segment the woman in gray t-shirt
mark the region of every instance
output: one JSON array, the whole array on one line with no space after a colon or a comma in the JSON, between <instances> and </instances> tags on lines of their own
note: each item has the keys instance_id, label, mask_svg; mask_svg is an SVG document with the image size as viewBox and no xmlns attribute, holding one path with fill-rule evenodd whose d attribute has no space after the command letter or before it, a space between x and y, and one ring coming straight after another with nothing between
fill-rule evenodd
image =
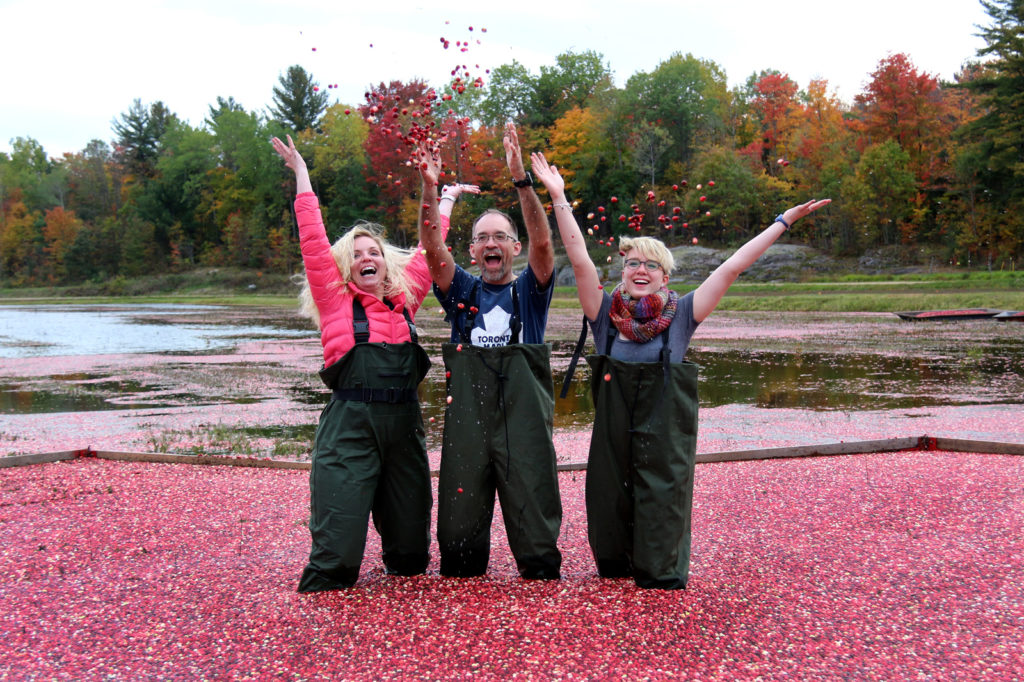
<instances>
[{"instance_id":1,"label":"woman in gray t-shirt","mask_svg":"<svg viewBox=\"0 0 1024 682\"><path fill-rule=\"evenodd\" d=\"M684 588L689 575L690 519L697 422L696 367L683 359L694 329L713 311L733 281L765 252L795 221L830 203L830 199L810 201L785 210L770 226L741 247L693 291L681 297L667 287L675 261L664 243L650 237L624 238L619 242L623 259L622 280L611 293L605 292L564 192L564 179L542 154L532 154L532 172L545 185L552 200L560 235L574 270L580 303L593 332L597 354L590 357L595 415L587 473L586 494L589 540L601 577L633 577L639 587L666 589Z\"/></svg>"}]
</instances>

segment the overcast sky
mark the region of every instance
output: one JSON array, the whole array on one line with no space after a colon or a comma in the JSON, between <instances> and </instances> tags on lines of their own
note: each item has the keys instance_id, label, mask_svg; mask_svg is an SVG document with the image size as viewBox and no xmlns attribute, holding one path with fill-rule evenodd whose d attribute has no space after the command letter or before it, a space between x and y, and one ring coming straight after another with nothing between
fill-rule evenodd
<instances>
[{"instance_id":1,"label":"overcast sky","mask_svg":"<svg viewBox=\"0 0 1024 682\"><path fill-rule=\"evenodd\" d=\"M39 140L50 157L82 150L91 139L112 140L111 122L140 98L145 105L160 99L181 118L199 126L217 96L232 96L248 110L264 111L271 102L273 86L291 64L303 65L322 86L335 83L330 100L359 105L367 85L384 80L422 78L434 86L444 85L453 66L464 62L475 72L517 60L535 74L561 52L592 50L602 53L620 87L633 73L650 71L676 51L716 62L723 68L732 87L763 68L780 70L804 88L812 78L826 78L839 98L850 103L882 59L891 53L906 52L919 70L947 80L983 46L977 26L992 23L976 0L864 0L838 3L806 0L647 0L628 10L622 0L516 0L457 5L474 7L458 11L414 0L245 0L177 0L162 2L143 0L0 0L0 63L3 67L0 107L0 151L9 153L15 136ZM455 41L469 41L469 51L460 54ZM448 50L442 49L441 36L451 41Z\"/></svg>"}]
</instances>

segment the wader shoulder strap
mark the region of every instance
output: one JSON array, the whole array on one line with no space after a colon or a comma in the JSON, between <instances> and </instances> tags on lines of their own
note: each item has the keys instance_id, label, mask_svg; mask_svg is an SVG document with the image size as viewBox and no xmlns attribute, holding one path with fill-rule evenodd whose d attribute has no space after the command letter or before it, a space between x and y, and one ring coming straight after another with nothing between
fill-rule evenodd
<instances>
[{"instance_id":1,"label":"wader shoulder strap","mask_svg":"<svg viewBox=\"0 0 1024 682\"><path fill-rule=\"evenodd\" d=\"M617 327L610 320L607 330L604 354L610 357L614 341L618 332ZM596 345L596 338L595 343Z\"/></svg>"},{"instance_id":2,"label":"wader shoulder strap","mask_svg":"<svg viewBox=\"0 0 1024 682\"><path fill-rule=\"evenodd\" d=\"M409 328L410 336L410 341L413 343L418 343L418 334L417 329L415 325L412 320L407 307L403 307L403 316Z\"/></svg>"},{"instance_id":3,"label":"wader shoulder strap","mask_svg":"<svg viewBox=\"0 0 1024 682\"><path fill-rule=\"evenodd\" d=\"M583 318L581 334L574 349L560 395L563 400L567 395L577 365L582 353L587 336L588 320L584 314Z\"/></svg>"},{"instance_id":4,"label":"wader shoulder strap","mask_svg":"<svg viewBox=\"0 0 1024 682\"><path fill-rule=\"evenodd\" d=\"M666 328L660 335L662 339L662 346L660 353L663 371L663 392L662 399L669 385L670 377L671 348L669 346L669 328Z\"/></svg>"},{"instance_id":5,"label":"wader shoulder strap","mask_svg":"<svg viewBox=\"0 0 1024 682\"><path fill-rule=\"evenodd\" d=\"M510 344L518 344L520 341L520 332L522 328L522 319L520 311L518 293L518 280L514 280L512 284L511 294L512 298L512 314L510 324L511 335Z\"/></svg>"},{"instance_id":6,"label":"wader shoulder strap","mask_svg":"<svg viewBox=\"0 0 1024 682\"><path fill-rule=\"evenodd\" d=\"M353 330L356 344L369 342L369 324L365 309L361 302L357 296L353 296L352 300L353 320Z\"/></svg>"},{"instance_id":7,"label":"wader shoulder strap","mask_svg":"<svg viewBox=\"0 0 1024 682\"><path fill-rule=\"evenodd\" d=\"M353 330L356 344L369 342L369 324L365 309L358 297L354 296L352 300L353 318ZM416 328L409 314L407 306L403 310L403 316L409 328L411 343L418 343L418 336ZM385 298L384 301L389 308L393 309L394 305L389 299Z\"/></svg>"}]
</instances>

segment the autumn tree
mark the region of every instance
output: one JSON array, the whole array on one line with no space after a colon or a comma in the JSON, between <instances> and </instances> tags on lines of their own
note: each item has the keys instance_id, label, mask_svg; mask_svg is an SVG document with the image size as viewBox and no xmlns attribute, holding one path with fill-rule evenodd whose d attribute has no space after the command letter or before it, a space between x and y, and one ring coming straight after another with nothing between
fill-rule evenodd
<instances>
[{"instance_id":1,"label":"autumn tree","mask_svg":"<svg viewBox=\"0 0 1024 682\"><path fill-rule=\"evenodd\" d=\"M790 155L789 143L796 121L792 114L799 108L795 98L799 88L787 75L770 71L756 81L751 105L760 122L761 152L760 157L764 171L770 174L776 174L778 164L774 163L776 158Z\"/></svg>"},{"instance_id":2,"label":"autumn tree","mask_svg":"<svg viewBox=\"0 0 1024 682\"><path fill-rule=\"evenodd\" d=\"M1024 251L1024 213L1004 210L995 203L978 203L967 219L961 222L956 234L954 253L964 256L965 264L986 264L990 270L1005 264L1006 259L1012 261Z\"/></svg>"},{"instance_id":3,"label":"autumn tree","mask_svg":"<svg viewBox=\"0 0 1024 682\"><path fill-rule=\"evenodd\" d=\"M559 167L562 175L566 182L566 191L586 202L590 202L601 199L595 182L603 164L602 154L604 146L601 139L599 121L591 109L581 109L577 107L569 110L555 122L551 130L548 160Z\"/></svg>"},{"instance_id":4,"label":"autumn tree","mask_svg":"<svg viewBox=\"0 0 1024 682\"><path fill-rule=\"evenodd\" d=\"M445 140L441 143L442 159L450 172L444 182L457 182L479 185L485 194L492 194L497 191L503 191L510 181L506 165L503 143L504 126L482 126L471 128L459 124L460 119L448 117L441 121L441 137ZM455 205L479 206L480 197L464 194ZM531 149L528 130L521 130L520 144Z\"/></svg>"},{"instance_id":5,"label":"autumn tree","mask_svg":"<svg viewBox=\"0 0 1024 682\"><path fill-rule=\"evenodd\" d=\"M41 274L45 260L44 247L45 243L42 231L43 223L41 215L37 212L31 212L22 200L21 189L14 189L3 203L3 215L0 221L0 280L5 280L16 286L35 283Z\"/></svg>"},{"instance_id":6,"label":"autumn tree","mask_svg":"<svg viewBox=\"0 0 1024 682\"><path fill-rule=\"evenodd\" d=\"M839 197L840 179L850 172L855 161L851 130L845 119L847 107L833 92L829 93L828 82L823 79L815 79L810 82L806 90L804 104L799 108L796 126L792 133L791 147L793 156L792 163L783 174L793 184L800 187L807 196Z\"/></svg>"},{"instance_id":7,"label":"autumn tree","mask_svg":"<svg viewBox=\"0 0 1024 682\"><path fill-rule=\"evenodd\" d=\"M414 80L407 83L392 80L389 84L381 83L371 88L359 110L360 114L371 122L364 146L367 160L363 173L368 184L375 188L376 201L367 208L389 227L398 227L398 217L404 200L416 196L419 189L419 174L410 161L414 143L407 136L413 124L426 126L435 121L432 116L420 116L426 107L434 104L436 93L423 80ZM404 237L415 243L416 226L414 222L403 225ZM466 125L464 119L459 119L459 127Z\"/></svg>"},{"instance_id":8,"label":"autumn tree","mask_svg":"<svg viewBox=\"0 0 1024 682\"><path fill-rule=\"evenodd\" d=\"M869 145L891 139L898 143L908 154L912 170L923 188L927 187L944 174L942 148L951 131L945 128L942 113L942 101L937 78L918 71L907 55L900 53L882 59L863 92L855 96L856 112L860 120L860 127Z\"/></svg>"},{"instance_id":9,"label":"autumn tree","mask_svg":"<svg viewBox=\"0 0 1024 682\"><path fill-rule=\"evenodd\" d=\"M74 213L59 207L47 210L43 230L43 235L45 242L44 250L48 257L51 281L64 282L68 280L68 271L66 265L66 257L82 226L82 221L77 218Z\"/></svg>"},{"instance_id":10,"label":"autumn tree","mask_svg":"<svg viewBox=\"0 0 1024 682\"><path fill-rule=\"evenodd\" d=\"M1024 215L1024 121L1020 113L1020 103L1024 96L1024 43L1020 40L1024 29L1024 6L1013 0L981 0L992 23L981 28L980 35L987 44L977 52L982 63L970 64L959 74L957 88L970 94L975 99L964 101L967 121L957 130L956 139L961 145L956 154L955 204L960 214L957 221L957 248L975 254L984 251L990 259L993 255L1019 257L1024 251L1024 227L1014 216Z\"/></svg>"}]
</instances>

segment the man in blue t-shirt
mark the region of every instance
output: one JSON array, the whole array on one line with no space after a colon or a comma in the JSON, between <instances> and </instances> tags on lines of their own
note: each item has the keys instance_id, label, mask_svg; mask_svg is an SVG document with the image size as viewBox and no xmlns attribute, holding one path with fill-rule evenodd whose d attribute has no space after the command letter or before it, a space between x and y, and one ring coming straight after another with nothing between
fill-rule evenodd
<instances>
[{"instance_id":1,"label":"man in blue t-shirt","mask_svg":"<svg viewBox=\"0 0 1024 682\"><path fill-rule=\"evenodd\" d=\"M560 575L561 556L556 545L562 519L552 436L554 398L550 369L550 348L542 342L552 293L554 258L551 233L546 214L523 164L515 127L508 125L503 138L507 163L518 195L529 239L527 268L517 276L512 271L513 260L522 250L515 224L505 213L493 209L484 212L473 224L470 255L481 271L478 278L456 264L441 237L437 190L441 164L435 150L420 148L420 173L423 181L419 235L437 295L452 327L451 342L443 347L449 403L446 411L438 493L438 532L442 575L464 577L482 575L487 569L495 493L501 503L509 544L522 578L557 579Z\"/></svg>"}]
</instances>

